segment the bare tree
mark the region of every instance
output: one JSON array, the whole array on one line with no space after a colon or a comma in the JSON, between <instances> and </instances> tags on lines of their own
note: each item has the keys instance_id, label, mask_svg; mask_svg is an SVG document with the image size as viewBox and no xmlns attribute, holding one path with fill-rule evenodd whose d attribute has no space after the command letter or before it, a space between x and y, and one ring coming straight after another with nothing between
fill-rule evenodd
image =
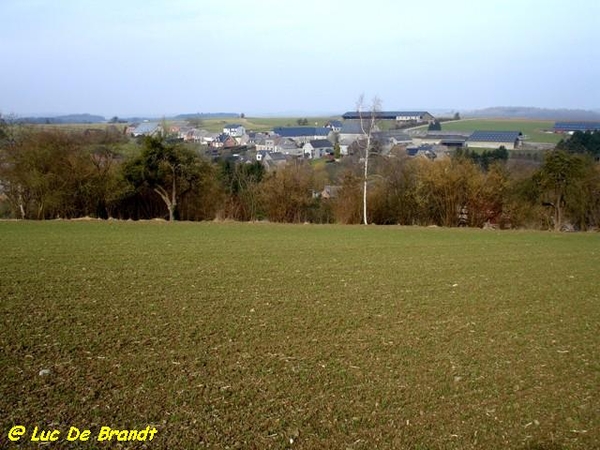
<instances>
[{"instance_id":1,"label":"bare tree","mask_svg":"<svg viewBox=\"0 0 600 450\"><path fill-rule=\"evenodd\" d=\"M375 131L378 114L381 108L381 102L379 98L375 97L372 99L370 107L366 108L364 100L364 95L361 95L358 100L356 106L357 111L360 122L361 132L364 138L365 143L364 169L363 192L363 224L368 225L367 204L368 173L369 167L369 157L372 145L372 136L374 131Z\"/></svg>"}]
</instances>

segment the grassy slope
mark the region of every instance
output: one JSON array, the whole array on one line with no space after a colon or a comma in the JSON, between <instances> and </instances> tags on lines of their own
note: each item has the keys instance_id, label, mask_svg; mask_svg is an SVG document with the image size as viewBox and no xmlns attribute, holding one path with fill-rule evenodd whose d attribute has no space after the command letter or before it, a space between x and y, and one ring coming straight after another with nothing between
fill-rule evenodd
<instances>
[{"instance_id":1,"label":"grassy slope","mask_svg":"<svg viewBox=\"0 0 600 450\"><path fill-rule=\"evenodd\" d=\"M558 143L563 136L560 135L544 133L543 131L552 129L554 121L538 121L523 119L465 119L465 120L442 123L442 129L445 131L460 131L471 132L477 130L512 131L520 131L527 136L527 140L532 142L551 143Z\"/></svg>"},{"instance_id":2,"label":"grassy slope","mask_svg":"<svg viewBox=\"0 0 600 450\"><path fill-rule=\"evenodd\" d=\"M160 430L151 448L283 448L293 439L296 448L377 448L467 449L484 448L588 449L599 443L600 301L597 284L600 249L600 235L417 228L190 223L32 223L0 222L0 293L2 442L12 424L52 426L66 431L70 425L98 430L101 425L139 429L153 423ZM46 378L37 374L44 367L52 371ZM93 441L75 448L96 448Z\"/></svg>"}]
</instances>

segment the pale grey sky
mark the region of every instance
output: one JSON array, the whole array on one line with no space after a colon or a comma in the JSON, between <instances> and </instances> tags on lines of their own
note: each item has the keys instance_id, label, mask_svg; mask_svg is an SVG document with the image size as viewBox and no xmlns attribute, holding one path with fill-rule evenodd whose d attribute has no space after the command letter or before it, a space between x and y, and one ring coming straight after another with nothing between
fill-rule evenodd
<instances>
[{"instance_id":1,"label":"pale grey sky","mask_svg":"<svg viewBox=\"0 0 600 450\"><path fill-rule=\"evenodd\" d=\"M139 114L163 115L198 112L244 112L248 115L293 112L338 113L353 109L360 94L380 97L385 109L444 109L460 111L491 106L521 106L599 109L600 105L600 3L596 0L431 0L424 2L389 0L255 0L0 0L0 52L3 62L0 72L0 112L4 114L91 113L109 117Z\"/></svg>"}]
</instances>

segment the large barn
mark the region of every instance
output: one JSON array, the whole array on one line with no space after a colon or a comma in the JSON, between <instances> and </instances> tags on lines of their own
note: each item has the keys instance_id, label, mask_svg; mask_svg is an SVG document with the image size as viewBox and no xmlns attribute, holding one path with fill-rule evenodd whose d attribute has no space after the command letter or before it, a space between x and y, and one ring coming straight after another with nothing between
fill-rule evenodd
<instances>
[{"instance_id":1,"label":"large barn","mask_svg":"<svg viewBox=\"0 0 600 450\"><path fill-rule=\"evenodd\" d=\"M330 128L320 127L298 126L300 127L275 127L273 132L282 137L291 139L302 144L310 141L311 140L327 138L332 131Z\"/></svg>"},{"instance_id":2,"label":"large barn","mask_svg":"<svg viewBox=\"0 0 600 450\"><path fill-rule=\"evenodd\" d=\"M509 150L513 150L517 148L521 141L522 133L519 131L493 131L479 130L473 132L469 137L466 142L467 147L498 149L502 146Z\"/></svg>"},{"instance_id":3,"label":"large barn","mask_svg":"<svg viewBox=\"0 0 600 450\"><path fill-rule=\"evenodd\" d=\"M587 121L580 122L556 122L554 126L554 133L572 133L576 131L583 131L581 132L600 130L600 122L596 121L597 122Z\"/></svg>"},{"instance_id":4,"label":"large barn","mask_svg":"<svg viewBox=\"0 0 600 450\"><path fill-rule=\"evenodd\" d=\"M393 120L397 122L410 123L408 122L423 123L434 121L434 116L426 111L377 111L375 114L377 120ZM357 111L351 111L342 115L343 119L348 120L361 120L361 114L363 118L371 118L371 111L365 111L361 113Z\"/></svg>"}]
</instances>

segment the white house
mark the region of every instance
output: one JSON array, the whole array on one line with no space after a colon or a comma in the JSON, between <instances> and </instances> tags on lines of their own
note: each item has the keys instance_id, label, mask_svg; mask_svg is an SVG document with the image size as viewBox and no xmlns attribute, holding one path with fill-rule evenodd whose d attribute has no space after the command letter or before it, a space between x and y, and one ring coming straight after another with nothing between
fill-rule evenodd
<instances>
[{"instance_id":1,"label":"white house","mask_svg":"<svg viewBox=\"0 0 600 450\"><path fill-rule=\"evenodd\" d=\"M312 140L304 145L303 148L305 156L311 159L318 159L334 153L334 146L329 140L325 139L318 139L316 140Z\"/></svg>"},{"instance_id":2,"label":"white house","mask_svg":"<svg viewBox=\"0 0 600 450\"><path fill-rule=\"evenodd\" d=\"M227 124L223 129L223 134L234 137L239 137L243 136L246 132L245 128L243 125L239 124Z\"/></svg>"}]
</instances>

